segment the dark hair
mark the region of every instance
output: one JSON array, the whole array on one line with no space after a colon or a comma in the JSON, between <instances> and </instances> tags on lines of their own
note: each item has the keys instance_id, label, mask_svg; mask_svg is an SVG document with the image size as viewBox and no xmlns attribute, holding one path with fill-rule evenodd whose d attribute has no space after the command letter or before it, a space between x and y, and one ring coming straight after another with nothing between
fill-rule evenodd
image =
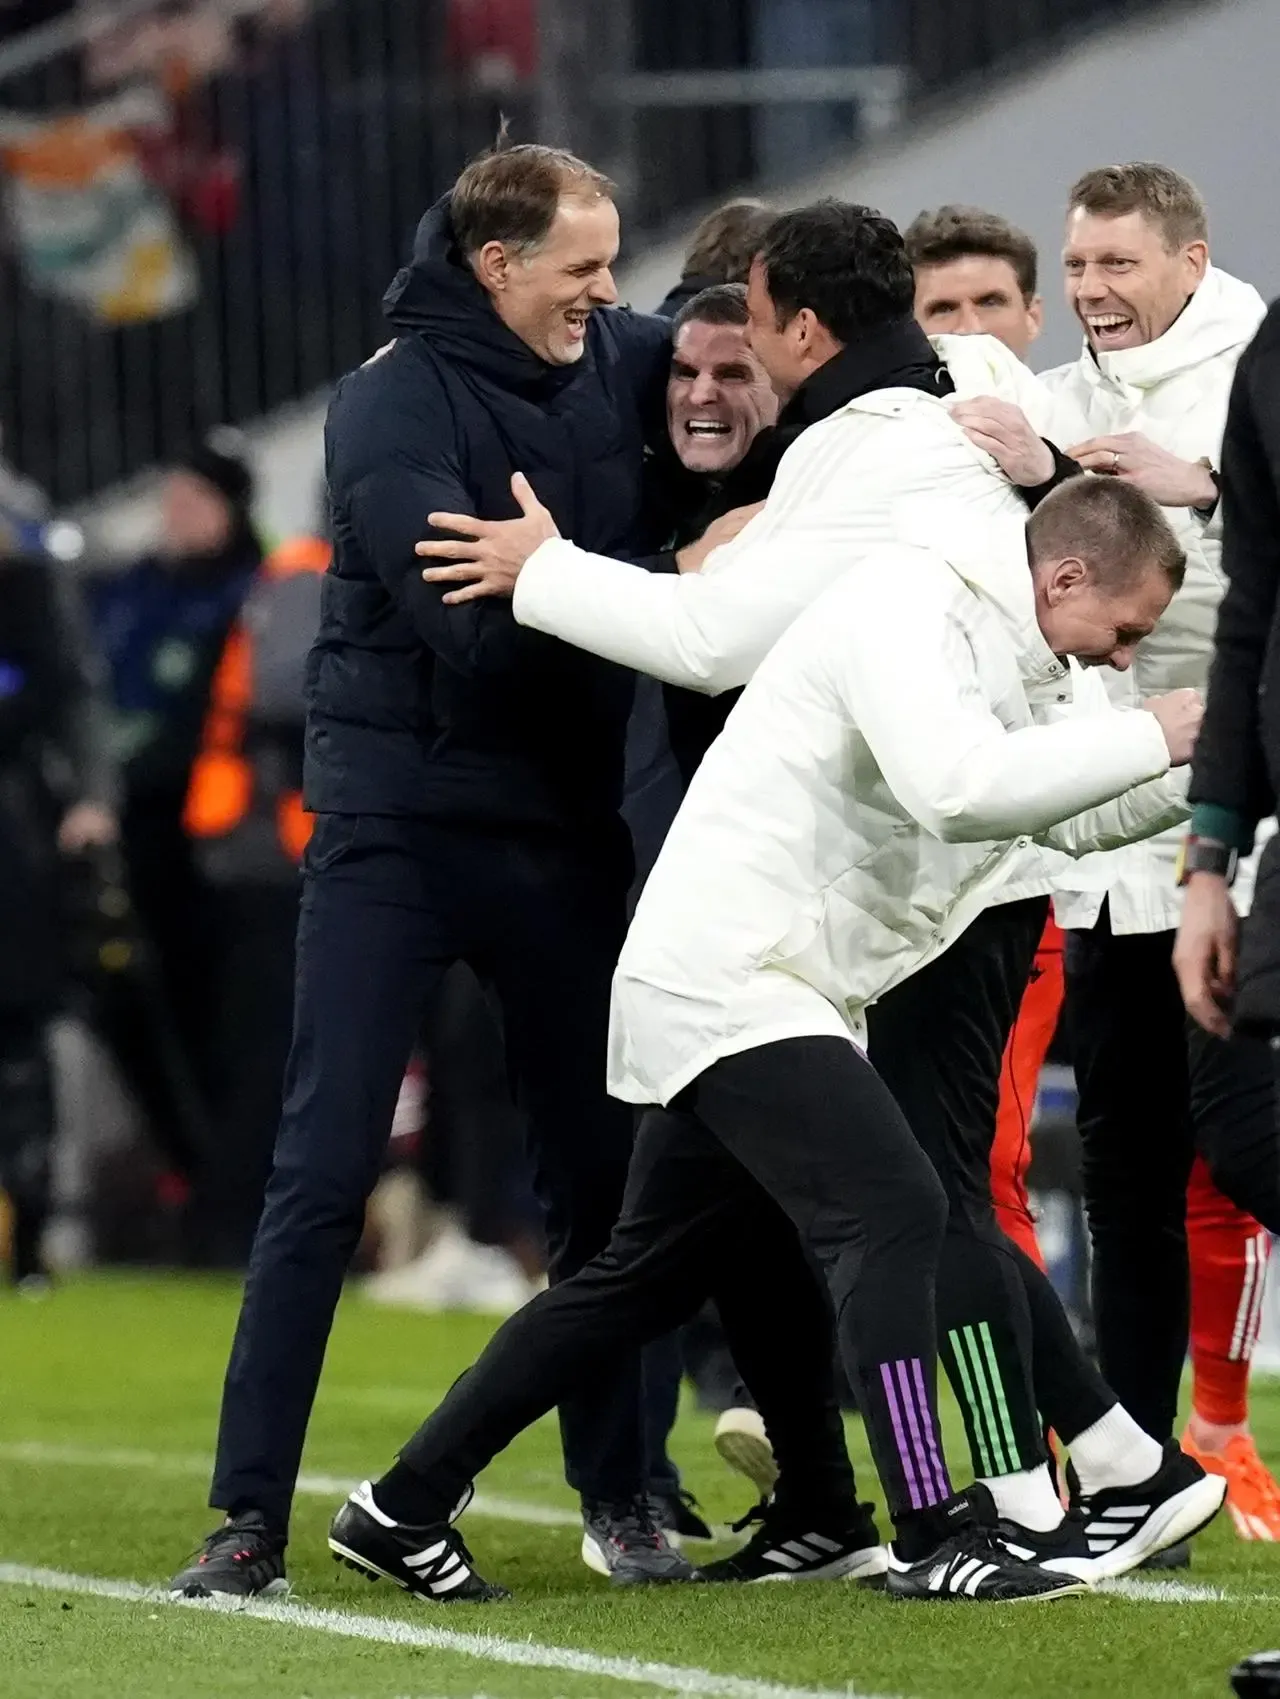
<instances>
[{"instance_id":1,"label":"dark hair","mask_svg":"<svg viewBox=\"0 0 1280 1699\"><path fill-rule=\"evenodd\" d=\"M727 283L745 282L752 262L775 215L763 202L752 199L739 199L728 203L707 215L696 229L683 263L681 279L704 278Z\"/></svg>"},{"instance_id":2,"label":"dark hair","mask_svg":"<svg viewBox=\"0 0 1280 1699\"><path fill-rule=\"evenodd\" d=\"M1057 487L1039 504L1027 522L1028 543L1032 562L1051 561L1076 556L1085 561L1102 585L1119 590L1129 585L1153 563L1164 573L1174 591L1181 587L1185 573L1186 555L1162 509L1137 487L1118 478L1088 474L1070 479Z\"/></svg>"},{"instance_id":3,"label":"dark hair","mask_svg":"<svg viewBox=\"0 0 1280 1699\"><path fill-rule=\"evenodd\" d=\"M906 230L904 238L912 268L943 265L973 255L1007 261L1013 270L1025 302L1029 303L1037 290L1037 249L1027 234L999 215L976 207L948 203L932 211L921 211Z\"/></svg>"},{"instance_id":4,"label":"dark hair","mask_svg":"<svg viewBox=\"0 0 1280 1699\"><path fill-rule=\"evenodd\" d=\"M1190 181L1169 167L1147 161L1099 168L1084 175L1073 185L1068 198L1068 212L1078 208L1103 217L1117 217L1138 211L1161 230L1167 251L1174 252L1192 242L1208 240L1207 210L1198 191Z\"/></svg>"},{"instance_id":5,"label":"dark hair","mask_svg":"<svg viewBox=\"0 0 1280 1699\"><path fill-rule=\"evenodd\" d=\"M616 186L604 175L568 151L534 144L505 145L505 125L495 146L470 162L458 178L450 196L450 216L456 242L464 255L474 255L489 241L499 241L526 252L536 249L546 237L563 196L612 199Z\"/></svg>"},{"instance_id":6,"label":"dark hair","mask_svg":"<svg viewBox=\"0 0 1280 1699\"><path fill-rule=\"evenodd\" d=\"M777 216L767 232L759 254L766 284L780 329L807 307L834 338L847 344L913 313L914 277L901 234L889 218L866 206L828 199Z\"/></svg>"},{"instance_id":7,"label":"dark hair","mask_svg":"<svg viewBox=\"0 0 1280 1699\"><path fill-rule=\"evenodd\" d=\"M675 316L672 326L673 341L687 324L694 322L716 325L746 326L749 321L745 285L741 283L714 284L691 298Z\"/></svg>"}]
</instances>

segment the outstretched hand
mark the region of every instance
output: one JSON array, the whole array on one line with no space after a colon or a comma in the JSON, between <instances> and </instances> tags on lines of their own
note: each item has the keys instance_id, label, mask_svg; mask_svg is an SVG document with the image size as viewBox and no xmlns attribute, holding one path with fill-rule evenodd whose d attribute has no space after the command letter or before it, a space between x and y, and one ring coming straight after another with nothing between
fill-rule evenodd
<instances>
[{"instance_id":1,"label":"outstretched hand","mask_svg":"<svg viewBox=\"0 0 1280 1699\"><path fill-rule=\"evenodd\" d=\"M522 473L516 473L511 480L512 493L521 511L521 518L497 521L480 519L473 515L435 512L428 515L428 523L436 530L457 533L455 538L418 542L415 552L419 557L458 564L426 567L421 575L428 583L464 585L443 595L446 606L484 597L512 596L521 569L542 542L559 535L554 519L540 502Z\"/></svg>"}]
</instances>

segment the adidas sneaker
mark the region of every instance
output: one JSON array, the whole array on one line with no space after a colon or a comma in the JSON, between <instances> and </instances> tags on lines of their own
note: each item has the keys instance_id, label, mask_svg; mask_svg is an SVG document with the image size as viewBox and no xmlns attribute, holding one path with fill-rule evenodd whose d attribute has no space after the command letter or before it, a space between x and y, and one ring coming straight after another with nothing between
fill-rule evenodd
<instances>
[{"instance_id":1,"label":"adidas sneaker","mask_svg":"<svg viewBox=\"0 0 1280 1699\"><path fill-rule=\"evenodd\" d=\"M723 1560L700 1566L696 1578L706 1582L739 1582L847 1580L882 1586L889 1559L868 1506L858 1505L855 1517L841 1521L817 1518L797 1518L764 1502L734 1527L736 1532L754 1522L759 1524L750 1540L739 1551Z\"/></svg>"},{"instance_id":2,"label":"adidas sneaker","mask_svg":"<svg viewBox=\"0 0 1280 1699\"><path fill-rule=\"evenodd\" d=\"M1184 1541L1205 1527L1221 1509L1228 1485L1223 1477L1209 1474L1172 1439L1165 1443L1161 1468L1145 1482L1131 1487L1101 1489L1091 1494L1075 1493L1074 1507L1082 1516L1090 1553L1095 1558L1098 1578L1111 1578L1130 1572L1158 1553Z\"/></svg>"},{"instance_id":3,"label":"adidas sneaker","mask_svg":"<svg viewBox=\"0 0 1280 1699\"><path fill-rule=\"evenodd\" d=\"M1071 1575L1053 1572L1012 1556L996 1529L972 1523L951 1536L930 1555L911 1564L903 1560L889 1547L886 1590L893 1597L923 1601L966 1600L985 1602L1047 1601L1090 1590L1087 1582Z\"/></svg>"},{"instance_id":4,"label":"adidas sneaker","mask_svg":"<svg viewBox=\"0 0 1280 1699\"><path fill-rule=\"evenodd\" d=\"M452 1523L442 1522L420 1527L397 1523L375 1504L370 1483L365 1482L350 1495L331 1523L328 1544L334 1558L374 1580L385 1579L431 1603L488 1602L509 1597L507 1590L484 1580L475 1572L470 1552Z\"/></svg>"}]
</instances>

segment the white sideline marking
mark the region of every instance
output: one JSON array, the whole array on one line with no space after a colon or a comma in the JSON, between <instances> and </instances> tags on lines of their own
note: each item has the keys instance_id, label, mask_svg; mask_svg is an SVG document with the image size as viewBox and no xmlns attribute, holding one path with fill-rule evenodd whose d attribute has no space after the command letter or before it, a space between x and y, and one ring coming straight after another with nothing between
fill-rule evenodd
<instances>
[{"instance_id":1,"label":"white sideline marking","mask_svg":"<svg viewBox=\"0 0 1280 1699\"><path fill-rule=\"evenodd\" d=\"M169 1454L118 1448L97 1449L32 1441L0 1444L0 1461L53 1466L80 1466L101 1469L138 1470L180 1478L207 1478L212 1467L208 1459L193 1455ZM581 1529L581 1515L571 1510L480 1493L470 1503L467 1514L539 1526ZM302 1495L341 1500L359 1483L344 1477L304 1473L298 1477L296 1491Z\"/></svg>"},{"instance_id":2,"label":"white sideline marking","mask_svg":"<svg viewBox=\"0 0 1280 1699\"><path fill-rule=\"evenodd\" d=\"M878 1699L846 1688L837 1691L789 1687L698 1668L601 1655L576 1648L555 1646L483 1633L465 1633L411 1623L398 1619L285 1603L255 1601L225 1613L357 1639L424 1648L499 1664L555 1670L647 1686L668 1692L704 1696L708 1699ZM0 1562L0 1584L109 1598L124 1602L208 1609L206 1601L173 1599L167 1592L135 1583Z\"/></svg>"},{"instance_id":3,"label":"white sideline marking","mask_svg":"<svg viewBox=\"0 0 1280 1699\"><path fill-rule=\"evenodd\" d=\"M1145 1581L1132 1577L1123 1577L1100 1582L1095 1590L1101 1593L1121 1597L1134 1602L1153 1603L1238 1603L1271 1597L1267 1595L1245 1595L1231 1594L1220 1588L1208 1585L1167 1580Z\"/></svg>"}]
</instances>

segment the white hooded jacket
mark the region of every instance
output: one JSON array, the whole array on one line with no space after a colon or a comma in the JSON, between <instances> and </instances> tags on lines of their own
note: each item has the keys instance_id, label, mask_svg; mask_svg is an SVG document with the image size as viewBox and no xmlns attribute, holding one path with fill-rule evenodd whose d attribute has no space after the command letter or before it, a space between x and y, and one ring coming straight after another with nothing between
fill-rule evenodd
<instances>
[{"instance_id":1,"label":"white hooded jacket","mask_svg":"<svg viewBox=\"0 0 1280 1699\"><path fill-rule=\"evenodd\" d=\"M1145 345L1095 356L1086 343L1078 360L1041 376L1058 409L1046 432L1064 448L1074 445L1083 417L1085 437L1136 431L1188 462L1205 457L1218 466L1229 393L1237 361L1260 324L1266 307L1256 289L1211 266L1183 312L1164 335ZM1222 593L1220 509L1207 523L1189 509L1165 510L1187 553L1187 578L1152 635L1143 641L1127 674L1108 673L1107 685L1117 705L1134 705L1143 698L1184 687L1207 688L1217 610ZM1147 842L1077 863L1064 877L1055 898L1056 917L1064 927L1092 927L1108 895L1112 929L1119 934L1170 931L1178 925L1181 903L1174 876L1179 832ZM1245 904L1252 886L1251 868L1244 868L1236 888L1237 900Z\"/></svg>"},{"instance_id":2,"label":"white hooded jacket","mask_svg":"<svg viewBox=\"0 0 1280 1699\"><path fill-rule=\"evenodd\" d=\"M700 768L642 896L615 975L608 1088L625 1101L666 1103L719 1057L790 1037L825 1034L860 1040L864 1008L944 949L991 901L1032 834L1071 853L1122 842L1186 817L1181 787L1167 780L1168 749L1154 716L1113 710L1097 678L1052 655L1036 624L1031 578L1020 528L984 560L951 561L940 549L874 548L794 622L765 659Z\"/></svg>"}]
</instances>

